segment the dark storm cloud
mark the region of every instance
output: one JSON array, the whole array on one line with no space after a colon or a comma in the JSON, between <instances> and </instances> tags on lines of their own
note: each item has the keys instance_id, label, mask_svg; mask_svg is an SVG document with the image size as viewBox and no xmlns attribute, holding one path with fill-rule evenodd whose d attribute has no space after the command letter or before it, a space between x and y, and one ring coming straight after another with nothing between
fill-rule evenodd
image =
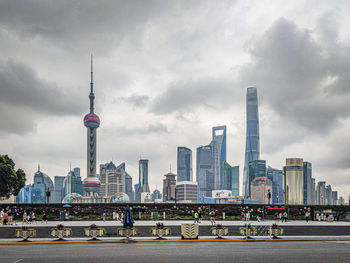
<instances>
[{"instance_id":1,"label":"dark storm cloud","mask_svg":"<svg viewBox=\"0 0 350 263\"><path fill-rule=\"evenodd\" d=\"M53 82L48 82L39 78L34 70L28 66L20 62L12 60L0 61L0 128L1 132L19 133L19 134L31 131L36 127L36 123L41 115L80 115L84 108L84 104L78 94L73 90L69 90L69 92L65 92Z\"/></svg>"},{"instance_id":2,"label":"dark storm cloud","mask_svg":"<svg viewBox=\"0 0 350 263\"><path fill-rule=\"evenodd\" d=\"M145 27L149 26L150 21L157 20L164 12L167 9L171 10L171 3L164 1L151 0L147 1L142 0L126 1L89 1L85 0L71 1L40 1L35 0L21 1L2 1L0 4L0 24L7 28L10 32L14 32L22 37L27 38L39 37L53 43L55 47L59 47L74 51L87 47L101 54L114 50L124 41L136 45L143 36Z\"/></svg>"},{"instance_id":3,"label":"dark storm cloud","mask_svg":"<svg viewBox=\"0 0 350 263\"><path fill-rule=\"evenodd\" d=\"M34 70L22 63L13 60L9 60L3 63L0 63L0 102L4 104L9 104L18 107L26 107L38 112L46 114L64 115L79 114L83 111L84 105L73 90L69 90L69 92L64 91L53 82L48 82L39 78Z\"/></svg>"},{"instance_id":4,"label":"dark storm cloud","mask_svg":"<svg viewBox=\"0 0 350 263\"><path fill-rule=\"evenodd\" d=\"M204 77L192 80L180 81L172 84L162 93L153 100L150 107L150 111L158 115L169 114L178 111L183 111L192 110L199 107L218 109L222 109L227 106L228 103L232 103L236 99L233 95L235 94L234 83L230 76L217 76L215 77Z\"/></svg>"},{"instance_id":5,"label":"dark storm cloud","mask_svg":"<svg viewBox=\"0 0 350 263\"><path fill-rule=\"evenodd\" d=\"M245 66L241 71L240 82L246 85L255 85L259 87L259 92L264 102L270 105L275 112L283 117L293 121L297 124L315 132L327 132L338 124L339 118L346 118L350 113L348 105L350 101L347 72L349 72L350 58L350 48L336 39L328 39L338 33L330 31L330 27L320 33L327 33L326 39L335 46L332 52L328 52L327 47L323 42L317 39L317 32L301 29L292 22L282 18L276 21L262 37L251 42L249 51L252 57L252 63ZM323 28L321 21L318 28Z\"/></svg>"}]
</instances>

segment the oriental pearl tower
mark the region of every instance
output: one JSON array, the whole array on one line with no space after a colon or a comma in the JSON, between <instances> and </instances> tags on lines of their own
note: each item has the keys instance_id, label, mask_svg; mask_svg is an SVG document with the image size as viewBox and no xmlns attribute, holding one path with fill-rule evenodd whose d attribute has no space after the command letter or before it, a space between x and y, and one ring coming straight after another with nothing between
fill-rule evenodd
<instances>
[{"instance_id":1,"label":"oriental pearl tower","mask_svg":"<svg viewBox=\"0 0 350 263\"><path fill-rule=\"evenodd\" d=\"M98 195L99 190L100 186L100 182L96 175L96 157L97 129L100 124L100 120L98 116L94 112L94 102L95 96L93 90L93 60L91 54L91 78L89 100L90 98L90 111L84 118L84 124L87 129L87 177L83 181L83 188L86 196L94 196Z\"/></svg>"}]
</instances>

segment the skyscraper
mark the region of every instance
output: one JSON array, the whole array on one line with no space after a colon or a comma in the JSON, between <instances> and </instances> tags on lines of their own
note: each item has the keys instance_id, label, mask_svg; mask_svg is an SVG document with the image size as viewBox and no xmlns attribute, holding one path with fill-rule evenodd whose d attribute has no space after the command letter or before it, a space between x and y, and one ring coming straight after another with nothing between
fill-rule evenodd
<instances>
[{"instance_id":1,"label":"skyscraper","mask_svg":"<svg viewBox=\"0 0 350 263\"><path fill-rule=\"evenodd\" d=\"M338 191L332 191L332 193L333 205L337 205L338 203Z\"/></svg>"},{"instance_id":2,"label":"skyscraper","mask_svg":"<svg viewBox=\"0 0 350 263\"><path fill-rule=\"evenodd\" d=\"M333 202L332 189L331 185L327 185L325 189L325 199L326 205L333 205Z\"/></svg>"},{"instance_id":3,"label":"skyscraper","mask_svg":"<svg viewBox=\"0 0 350 263\"><path fill-rule=\"evenodd\" d=\"M192 152L189 148L183 147L178 147L177 150L177 176L178 182L183 181L193 181L192 161Z\"/></svg>"},{"instance_id":4,"label":"skyscraper","mask_svg":"<svg viewBox=\"0 0 350 263\"><path fill-rule=\"evenodd\" d=\"M163 200L164 202L169 201L175 201L176 195L175 191L176 185L176 175L172 173L167 173L169 174L165 174L165 179L163 179Z\"/></svg>"},{"instance_id":5,"label":"skyscraper","mask_svg":"<svg viewBox=\"0 0 350 263\"><path fill-rule=\"evenodd\" d=\"M320 205L326 205L326 182L324 181L320 181L322 182L318 182L317 187L317 192L316 190L317 196L317 203L315 204Z\"/></svg>"},{"instance_id":6,"label":"skyscraper","mask_svg":"<svg viewBox=\"0 0 350 263\"><path fill-rule=\"evenodd\" d=\"M286 165L284 168L284 183L285 203L295 205L302 205L303 203L304 192L303 181L303 158L286 158Z\"/></svg>"},{"instance_id":7,"label":"skyscraper","mask_svg":"<svg viewBox=\"0 0 350 263\"><path fill-rule=\"evenodd\" d=\"M303 192L304 205L308 205L312 204L312 164L309 162L303 162L303 188L304 186Z\"/></svg>"},{"instance_id":8,"label":"skyscraper","mask_svg":"<svg viewBox=\"0 0 350 263\"><path fill-rule=\"evenodd\" d=\"M196 179L198 183L199 198L200 197L210 197L212 196L212 192L214 189L214 174L213 159L212 148L211 144L206 146L202 146L197 148L196 174Z\"/></svg>"},{"instance_id":9,"label":"skyscraper","mask_svg":"<svg viewBox=\"0 0 350 263\"><path fill-rule=\"evenodd\" d=\"M316 204L316 183L315 178L310 179L312 180L312 184L311 189L312 192L311 197L311 204L314 205Z\"/></svg>"},{"instance_id":10,"label":"skyscraper","mask_svg":"<svg viewBox=\"0 0 350 263\"><path fill-rule=\"evenodd\" d=\"M139 161L139 183L137 187L137 191L135 193L135 201L139 203L140 201L141 203L141 193L149 193L150 191L150 190L148 182L148 160L142 159L140 160Z\"/></svg>"},{"instance_id":11,"label":"skyscraper","mask_svg":"<svg viewBox=\"0 0 350 263\"><path fill-rule=\"evenodd\" d=\"M239 194L239 166L232 166L230 165L226 162L224 162L223 165L223 185L222 189L224 190L228 190L232 191L232 195L234 196L238 196Z\"/></svg>"},{"instance_id":12,"label":"skyscraper","mask_svg":"<svg viewBox=\"0 0 350 263\"><path fill-rule=\"evenodd\" d=\"M64 198L63 185L63 184L65 177L63 176L55 176L54 179L54 202L57 203L61 203L63 198Z\"/></svg>"},{"instance_id":13,"label":"skyscraper","mask_svg":"<svg viewBox=\"0 0 350 263\"><path fill-rule=\"evenodd\" d=\"M96 155L97 133L97 129L100 125L100 120L98 116L94 112L94 101L95 97L93 89L93 67L92 54L91 56L91 73L90 92L89 96L90 102L90 111L84 118L84 124L87 129L87 177L83 180L83 185L86 195L97 195L99 191L100 186L100 182L96 175Z\"/></svg>"},{"instance_id":14,"label":"skyscraper","mask_svg":"<svg viewBox=\"0 0 350 263\"><path fill-rule=\"evenodd\" d=\"M32 195L31 199L32 203L53 203L54 201L54 185L50 177L46 174L40 171L40 166L39 166L37 171L34 176L34 183L32 187Z\"/></svg>"},{"instance_id":15,"label":"skyscraper","mask_svg":"<svg viewBox=\"0 0 350 263\"><path fill-rule=\"evenodd\" d=\"M222 190L223 172L222 170L223 164L226 160L226 126L218 126L212 128L212 140L211 144L213 153L213 160L214 182L214 189L217 190Z\"/></svg>"},{"instance_id":16,"label":"skyscraper","mask_svg":"<svg viewBox=\"0 0 350 263\"><path fill-rule=\"evenodd\" d=\"M243 179L243 187L244 189L243 194L245 198L249 197L250 192L249 191L250 186L249 175L249 162L253 160L258 160L260 157L259 129L259 122L258 105L257 88L253 87L247 88L246 105L246 140L245 161Z\"/></svg>"},{"instance_id":17,"label":"skyscraper","mask_svg":"<svg viewBox=\"0 0 350 263\"><path fill-rule=\"evenodd\" d=\"M266 161L264 160L253 160L249 162L248 167L248 181L250 185L255 178L262 177L266 177ZM249 187L247 196L251 197L251 187Z\"/></svg>"},{"instance_id":18,"label":"skyscraper","mask_svg":"<svg viewBox=\"0 0 350 263\"><path fill-rule=\"evenodd\" d=\"M84 193L83 186L80 174L80 169L78 168L74 168L72 172L72 169L65 178L63 182L63 197L64 197L70 194L76 193L80 195L83 195Z\"/></svg>"},{"instance_id":19,"label":"skyscraper","mask_svg":"<svg viewBox=\"0 0 350 263\"><path fill-rule=\"evenodd\" d=\"M284 203L283 194L283 171L278 169L275 169L269 166L267 169L267 178L271 180L272 182L272 203L275 204L282 204Z\"/></svg>"},{"instance_id":20,"label":"skyscraper","mask_svg":"<svg viewBox=\"0 0 350 263\"><path fill-rule=\"evenodd\" d=\"M102 163L100 166L100 176L101 184L99 192L100 197L101 196L111 196L115 194L125 193L125 175L121 169L117 169L117 168L113 162L112 161L103 165Z\"/></svg>"}]
</instances>

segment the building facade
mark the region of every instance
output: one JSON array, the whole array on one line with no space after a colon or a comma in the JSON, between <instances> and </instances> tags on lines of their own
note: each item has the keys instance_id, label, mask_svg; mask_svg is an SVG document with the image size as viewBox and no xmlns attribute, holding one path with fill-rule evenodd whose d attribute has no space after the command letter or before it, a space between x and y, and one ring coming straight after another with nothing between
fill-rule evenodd
<instances>
[{"instance_id":1,"label":"building facade","mask_svg":"<svg viewBox=\"0 0 350 263\"><path fill-rule=\"evenodd\" d=\"M165 179L163 179L163 200L164 202L171 201L175 201L176 178L176 175L172 173L169 173L164 175L165 177Z\"/></svg>"},{"instance_id":2,"label":"building facade","mask_svg":"<svg viewBox=\"0 0 350 263\"><path fill-rule=\"evenodd\" d=\"M264 160L253 160L249 162L248 169L248 181L251 186L251 182L256 178L261 177L266 177L266 161ZM249 187L248 190L248 196L251 197L251 187Z\"/></svg>"},{"instance_id":3,"label":"building facade","mask_svg":"<svg viewBox=\"0 0 350 263\"><path fill-rule=\"evenodd\" d=\"M65 178L65 176L55 176L54 179L54 202L57 203L61 203L64 197L63 183Z\"/></svg>"},{"instance_id":4,"label":"building facade","mask_svg":"<svg viewBox=\"0 0 350 263\"><path fill-rule=\"evenodd\" d=\"M317 205L326 205L326 182L324 181L320 181L322 182L318 182L317 187L316 193L317 193L316 201Z\"/></svg>"},{"instance_id":5,"label":"building facade","mask_svg":"<svg viewBox=\"0 0 350 263\"><path fill-rule=\"evenodd\" d=\"M255 200L259 200L259 203L262 204L267 204L269 203L268 194L269 192L272 193L272 182L266 177L256 177L251 183L251 199Z\"/></svg>"},{"instance_id":6,"label":"building facade","mask_svg":"<svg viewBox=\"0 0 350 263\"><path fill-rule=\"evenodd\" d=\"M212 192L214 189L214 176L213 157L212 148L211 144L206 146L197 147L196 173L196 179L198 183L199 195L201 197L211 197ZM163 194L164 196L164 191Z\"/></svg>"},{"instance_id":7,"label":"building facade","mask_svg":"<svg viewBox=\"0 0 350 263\"><path fill-rule=\"evenodd\" d=\"M34 182L32 188L32 203L54 203L54 185L50 177L44 173L40 171L40 167L36 173L35 172L34 178Z\"/></svg>"},{"instance_id":8,"label":"building facade","mask_svg":"<svg viewBox=\"0 0 350 263\"><path fill-rule=\"evenodd\" d=\"M176 197L175 197L177 202L182 203L193 202L193 203L197 202L198 196L198 187L197 182L189 181L181 181L176 184Z\"/></svg>"},{"instance_id":9,"label":"building facade","mask_svg":"<svg viewBox=\"0 0 350 263\"><path fill-rule=\"evenodd\" d=\"M192 161L192 152L189 148L183 147L178 147L177 150L177 176L178 182L183 181L193 181Z\"/></svg>"},{"instance_id":10,"label":"building facade","mask_svg":"<svg viewBox=\"0 0 350 263\"><path fill-rule=\"evenodd\" d=\"M152 201L155 202L157 200L162 199L162 195L158 189L155 189L152 194Z\"/></svg>"},{"instance_id":11,"label":"building facade","mask_svg":"<svg viewBox=\"0 0 350 263\"><path fill-rule=\"evenodd\" d=\"M302 205L304 202L304 197L303 174L303 158L286 158L286 165L284 168L284 188L285 204L298 205Z\"/></svg>"},{"instance_id":12,"label":"building facade","mask_svg":"<svg viewBox=\"0 0 350 263\"><path fill-rule=\"evenodd\" d=\"M333 205L333 202L332 189L331 185L327 185L325 189L325 201L326 205Z\"/></svg>"},{"instance_id":13,"label":"building facade","mask_svg":"<svg viewBox=\"0 0 350 263\"><path fill-rule=\"evenodd\" d=\"M111 196L118 193L125 193L125 174L123 170L121 168L117 169L117 168L113 162L112 161L110 162L105 164L101 164L100 167L100 179L101 185L99 191L99 195L102 196Z\"/></svg>"},{"instance_id":14,"label":"building facade","mask_svg":"<svg viewBox=\"0 0 350 263\"><path fill-rule=\"evenodd\" d=\"M148 160L144 159L140 159L142 160L139 160L139 182L137 187L137 191L135 193L135 201L139 203L141 202L141 193L150 193L150 190L148 182Z\"/></svg>"},{"instance_id":15,"label":"building facade","mask_svg":"<svg viewBox=\"0 0 350 263\"><path fill-rule=\"evenodd\" d=\"M82 195L84 194L83 185L80 174L80 169L74 168L74 170L73 171L69 171L68 175L65 178L63 182L63 196L65 197L67 195L75 193Z\"/></svg>"},{"instance_id":16,"label":"building facade","mask_svg":"<svg viewBox=\"0 0 350 263\"><path fill-rule=\"evenodd\" d=\"M23 204L28 203L32 203L32 185L26 185L28 186L23 187L20 191L17 197L18 203Z\"/></svg>"},{"instance_id":17,"label":"building facade","mask_svg":"<svg viewBox=\"0 0 350 263\"><path fill-rule=\"evenodd\" d=\"M272 203L275 204L282 204L284 203L283 192L283 171L278 169L273 168L269 166L268 167L266 173L267 174L267 178L271 180L272 184Z\"/></svg>"},{"instance_id":18,"label":"building facade","mask_svg":"<svg viewBox=\"0 0 350 263\"><path fill-rule=\"evenodd\" d=\"M314 205L316 204L316 183L315 178L312 178L311 191L312 191L311 198L311 204Z\"/></svg>"},{"instance_id":19,"label":"building facade","mask_svg":"<svg viewBox=\"0 0 350 263\"><path fill-rule=\"evenodd\" d=\"M303 162L303 199L305 205L309 205L312 204L312 164L309 162Z\"/></svg>"},{"instance_id":20,"label":"building facade","mask_svg":"<svg viewBox=\"0 0 350 263\"><path fill-rule=\"evenodd\" d=\"M239 166L233 166L229 165L226 161L223 164L223 176L222 189L224 190L228 190L232 191L232 195L234 196L238 196L239 194L239 183L240 185L239 178Z\"/></svg>"},{"instance_id":21,"label":"building facade","mask_svg":"<svg viewBox=\"0 0 350 263\"><path fill-rule=\"evenodd\" d=\"M243 194L245 198L248 198L250 194L249 167L249 162L255 160L260 160L260 150L259 127L259 122L258 103L257 88L253 87L247 88L246 105L246 139L245 156L245 160L243 178Z\"/></svg>"},{"instance_id":22,"label":"building facade","mask_svg":"<svg viewBox=\"0 0 350 263\"><path fill-rule=\"evenodd\" d=\"M337 205L338 203L338 192L336 191L332 191L332 193L333 205Z\"/></svg>"},{"instance_id":23,"label":"building facade","mask_svg":"<svg viewBox=\"0 0 350 263\"><path fill-rule=\"evenodd\" d=\"M217 190L221 190L222 186L223 170L222 171L223 164L226 160L226 126L217 126L212 128L212 140L211 144L212 148L212 154L214 178L214 189Z\"/></svg>"}]
</instances>

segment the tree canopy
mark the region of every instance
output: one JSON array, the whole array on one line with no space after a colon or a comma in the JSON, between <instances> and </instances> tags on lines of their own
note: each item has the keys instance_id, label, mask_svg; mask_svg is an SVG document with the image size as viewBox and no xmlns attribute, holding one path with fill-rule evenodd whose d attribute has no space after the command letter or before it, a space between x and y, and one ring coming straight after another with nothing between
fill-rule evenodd
<instances>
[{"instance_id":1,"label":"tree canopy","mask_svg":"<svg viewBox=\"0 0 350 263\"><path fill-rule=\"evenodd\" d=\"M15 170L15 164L13 160L9 157L6 155L0 155L0 197L3 198L8 198L12 195L17 196L22 187L24 187L26 182L25 173L22 169L19 169Z\"/></svg>"}]
</instances>

